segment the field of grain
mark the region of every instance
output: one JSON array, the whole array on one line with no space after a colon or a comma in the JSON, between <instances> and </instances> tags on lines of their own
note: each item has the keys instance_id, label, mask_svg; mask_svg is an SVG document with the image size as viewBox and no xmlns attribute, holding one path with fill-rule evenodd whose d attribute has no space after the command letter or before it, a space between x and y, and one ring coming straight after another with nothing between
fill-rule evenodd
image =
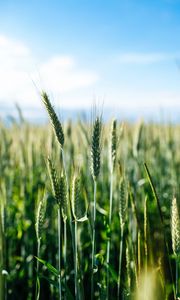
<instances>
[{"instance_id":1,"label":"field of grain","mask_svg":"<svg viewBox=\"0 0 180 300\"><path fill-rule=\"evenodd\" d=\"M132 299L139 300L178 299L179 289L180 222L178 210L180 195L179 189L180 185L180 126L171 124L157 124L140 121L135 124L114 120L104 123L102 114L94 111L91 120L66 121L62 124L51 104L47 95L43 93L43 101L51 124L43 125L32 125L25 121L21 115L18 120L12 120L8 126L1 121L0 128L0 289L0 299L37 299Z\"/></svg>"}]
</instances>

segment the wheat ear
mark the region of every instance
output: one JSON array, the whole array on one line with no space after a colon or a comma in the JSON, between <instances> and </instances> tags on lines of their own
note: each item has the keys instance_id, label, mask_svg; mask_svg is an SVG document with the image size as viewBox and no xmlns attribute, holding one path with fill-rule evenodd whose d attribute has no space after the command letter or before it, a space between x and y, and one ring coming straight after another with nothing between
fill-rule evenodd
<instances>
[{"instance_id":1,"label":"wheat ear","mask_svg":"<svg viewBox=\"0 0 180 300\"><path fill-rule=\"evenodd\" d=\"M98 117L97 117L94 123L93 128L92 138L91 149L91 170L94 181L96 181L100 171L100 147L101 129L102 125L101 123L101 119Z\"/></svg>"},{"instance_id":2,"label":"wheat ear","mask_svg":"<svg viewBox=\"0 0 180 300\"><path fill-rule=\"evenodd\" d=\"M110 141L110 169L112 173L115 165L116 157L117 138L117 123L116 119L113 119L112 122L111 126Z\"/></svg>"},{"instance_id":3,"label":"wheat ear","mask_svg":"<svg viewBox=\"0 0 180 300\"><path fill-rule=\"evenodd\" d=\"M172 246L174 254L177 256L180 254L180 221L178 209L177 202L176 198L173 198L172 202L171 217L171 226L172 242Z\"/></svg>"},{"instance_id":4,"label":"wheat ear","mask_svg":"<svg viewBox=\"0 0 180 300\"><path fill-rule=\"evenodd\" d=\"M64 135L62 126L52 105L46 92L43 91L41 95L42 97L43 102L49 115L54 131L61 148L63 148L64 142Z\"/></svg>"},{"instance_id":5,"label":"wheat ear","mask_svg":"<svg viewBox=\"0 0 180 300\"><path fill-rule=\"evenodd\" d=\"M179 267L180 249L180 220L179 215L177 202L176 198L173 198L172 202L171 215L171 228L172 242L172 246L173 252L175 256L176 264L176 296L178 300L179 290L179 271L178 273Z\"/></svg>"},{"instance_id":6,"label":"wheat ear","mask_svg":"<svg viewBox=\"0 0 180 300\"><path fill-rule=\"evenodd\" d=\"M48 158L48 165L49 173L51 181L51 182L53 193L58 205L60 206L61 204L62 195L62 191L60 191L60 186L59 181L56 170L53 163L52 162L50 158Z\"/></svg>"}]
</instances>

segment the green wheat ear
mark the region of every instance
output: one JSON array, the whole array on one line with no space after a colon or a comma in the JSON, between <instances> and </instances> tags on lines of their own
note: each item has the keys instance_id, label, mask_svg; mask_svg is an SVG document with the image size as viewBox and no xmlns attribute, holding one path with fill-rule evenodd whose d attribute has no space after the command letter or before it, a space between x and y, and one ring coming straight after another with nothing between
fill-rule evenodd
<instances>
[{"instance_id":1,"label":"green wheat ear","mask_svg":"<svg viewBox=\"0 0 180 300\"><path fill-rule=\"evenodd\" d=\"M176 198L173 198L172 202L171 217L171 227L172 243L173 253L178 256L180 253L180 221L178 209L177 202Z\"/></svg>"},{"instance_id":2,"label":"green wheat ear","mask_svg":"<svg viewBox=\"0 0 180 300\"><path fill-rule=\"evenodd\" d=\"M45 214L46 210L47 198L47 194L44 193L43 199L39 200L37 208L36 221L35 227L36 231L36 234L38 241L41 237L42 233L42 229L44 222Z\"/></svg>"},{"instance_id":3,"label":"green wheat ear","mask_svg":"<svg viewBox=\"0 0 180 300\"><path fill-rule=\"evenodd\" d=\"M75 220L75 221L82 222L86 220L87 220L87 211L85 206L85 202L81 197L80 192L81 194L80 187L80 179L78 176L74 175L72 183L72 199L71 197L72 205L72 210L73 216Z\"/></svg>"},{"instance_id":4,"label":"green wheat ear","mask_svg":"<svg viewBox=\"0 0 180 300\"><path fill-rule=\"evenodd\" d=\"M61 205L61 194L59 182L57 175L56 169L55 168L50 158L48 158L48 166L51 182L53 193L57 202L58 205Z\"/></svg>"},{"instance_id":5,"label":"green wheat ear","mask_svg":"<svg viewBox=\"0 0 180 300\"><path fill-rule=\"evenodd\" d=\"M116 159L116 155L117 139L117 122L114 118L112 121L111 127L110 142L110 167L111 171L113 171L115 164Z\"/></svg>"},{"instance_id":6,"label":"green wheat ear","mask_svg":"<svg viewBox=\"0 0 180 300\"><path fill-rule=\"evenodd\" d=\"M43 91L41 96L44 104L49 115L53 128L58 141L61 147L62 148L63 148L64 142L64 136L63 129L61 123L58 118L54 109L52 106L48 96L46 92Z\"/></svg>"},{"instance_id":7,"label":"green wheat ear","mask_svg":"<svg viewBox=\"0 0 180 300\"><path fill-rule=\"evenodd\" d=\"M123 228L125 224L126 218L127 202L127 188L126 183L124 178L122 178L120 182L119 193L120 191L119 206L119 210L120 224L121 228Z\"/></svg>"},{"instance_id":8,"label":"green wheat ear","mask_svg":"<svg viewBox=\"0 0 180 300\"><path fill-rule=\"evenodd\" d=\"M62 211L63 220L66 221L68 213L68 206L67 189L66 178L64 174L64 172L62 172L59 182L60 196L61 209Z\"/></svg>"},{"instance_id":9,"label":"green wheat ear","mask_svg":"<svg viewBox=\"0 0 180 300\"><path fill-rule=\"evenodd\" d=\"M100 145L101 129L102 125L101 123L101 119L98 117L97 117L94 123L93 128L92 138L91 147L91 170L93 178L96 181L100 171Z\"/></svg>"}]
</instances>

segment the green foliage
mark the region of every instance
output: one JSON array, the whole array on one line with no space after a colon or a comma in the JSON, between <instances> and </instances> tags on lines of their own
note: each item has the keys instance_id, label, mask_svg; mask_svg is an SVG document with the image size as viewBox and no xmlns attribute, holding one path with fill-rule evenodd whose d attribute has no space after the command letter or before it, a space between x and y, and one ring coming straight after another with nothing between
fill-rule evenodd
<instances>
[{"instance_id":1,"label":"green foliage","mask_svg":"<svg viewBox=\"0 0 180 300\"><path fill-rule=\"evenodd\" d=\"M78 223L77 234L77 252L78 286L80 298L89 300L90 296L93 211L93 184L92 175L97 184L96 203L96 235L94 269L94 299L105 299L107 294L106 277L107 267L109 271L109 299L117 299L117 289L121 228L123 228L122 268L121 275L120 292L121 298L136 299L136 295L143 295L144 283L152 289L153 300L166 299L174 299L174 289L176 274L175 262L179 252L179 193L180 179L179 175L180 165L179 147L180 125L147 124L142 122L138 125L125 123L123 133L118 144L118 135L119 121L113 122L111 135L108 124L103 124L103 134L101 134L101 121L98 117L94 122L92 136L89 126L85 121L69 122L64 124L64 133L48 102L49 98L44 96L54 129L55 135L53 135L49 125L29 125L21 115L21 123L13 122L8 128L1 122L0 127L0 282L0 299L4 299L7 294L7 300L26 299L35 299L37 260L40 265L38 277L40 281L40 299L58 299L58 279L61 274L62 288L62 296L66 295L66 299L74 299L74 239L73 235L74 219L81 220L86 217L86 222ZM57 207L54 202L54 197L60 207L62 216L67 219L67 255L66 268L62 257L60 273L58 269L57 212ZM111 225L109 225L109 202L110 186L109 145L111 149L111 158L113 162L113 188ZM80 181L73 181L74 188L69 184L74 176L74 170L80 170ZM37 234L41 239L41 250L38 259L33 259L37 252ZM107 243L111 239L109 265L106 261ZM61 247L64 254L64 222L62 222ZM44 214L43 193L45 189L47 193L46 215ZM45 160L50 155L48 162L50 179L47 172ZM171 209L172 199L176 197L176 208ZM70 210L67 201L73 197ZM89 154L91 150L91 169L89 165ZM62 146L64 154L64 166L62 162ZM63 142L65 133L66 143ZM55 143L55 136L59 142ZM147 203L143 202L148 199Z\"/></svg>"},{"instance_id":2,"label":"green foliage","mask_svg":"<svg viewBox=\"0 0 180 300\"><path fill-rule=\"evenodd\" d=\"M59 271L48 262L35 256L36 259L45 266L46 266L49 271L54 275L58 277L59 277Z\"/></svg>"}]
</instances>

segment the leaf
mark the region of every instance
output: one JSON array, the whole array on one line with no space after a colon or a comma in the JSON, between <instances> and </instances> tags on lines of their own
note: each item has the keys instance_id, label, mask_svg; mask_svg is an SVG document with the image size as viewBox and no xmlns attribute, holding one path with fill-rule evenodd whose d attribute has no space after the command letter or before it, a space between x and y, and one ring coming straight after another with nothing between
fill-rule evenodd
<instances>
[{"instance_id":1,"label":"leaf","mask_svg":"<svg viewBox=\"0 0 180 300\"><path fill-rule=\"evenodd\" d=\"M95 256L95 264L96 266L101 265L103 265L104 259L103 255L101 253L97 253Z\"/></svg>"},{"instance_id":2,"label":"leaf","mask_svg":"<svg viewBox=\"0 0 180 300\"><path fill-rule=\"evenodd\" d=\"M83 222L88 220L87 216L85 216L79 219L76 219L77 222Z\"/></svg>"},{"instance_id":3,"label":"leaf","mask_svg":"<svg viewBox=\"0 0 180 300\"><path fill-rule=\"evenodd\" d=\"M40 275L39 277L40 279L44 279L48 281L49 283L50 284L57 288L58 290L59 287L58 282L47 277L48 276Z\"/></svg>"},{"instance_id":4,"label":"leaf","mask_svg":"<svg viewBox=\"0 0 180 300\"><path fill-rule=\"evenodd\" d=\"M35 256L34 256L37 260L47 267L48 270L53 274L58 277L59 277L60 274L58 270L49 263L46 261L39 258Z\"/></svg>"},{"instance_id":5,"label":"leaf","mask_svg":"<svg viewBox=\"0 0 180 300\"><path fill-rule=\"evenodd\" d=\"M39 276L40 279L44 279L48 281L49 283L50 284L56 288L58 289L59 287L59 285L57 281L51 279L46 276L42 275ZM70 289L66 286L66 295L68 300L73 300L74 298L71 292L70 293ZM63 284L63 281L62 282Z\"/></svg>"},{"instance_id":6,"label":"leaf","mask_svg":"<svg viewBox=\"0 0 180 300\"><path fill-rule=\"evenodd\" d=\"M112 278L116 283L118 281L118 277L117 274L111 265L108 265L106 262L105 264L107 268L108 268Z\"/></svg>"}]
</instances>

